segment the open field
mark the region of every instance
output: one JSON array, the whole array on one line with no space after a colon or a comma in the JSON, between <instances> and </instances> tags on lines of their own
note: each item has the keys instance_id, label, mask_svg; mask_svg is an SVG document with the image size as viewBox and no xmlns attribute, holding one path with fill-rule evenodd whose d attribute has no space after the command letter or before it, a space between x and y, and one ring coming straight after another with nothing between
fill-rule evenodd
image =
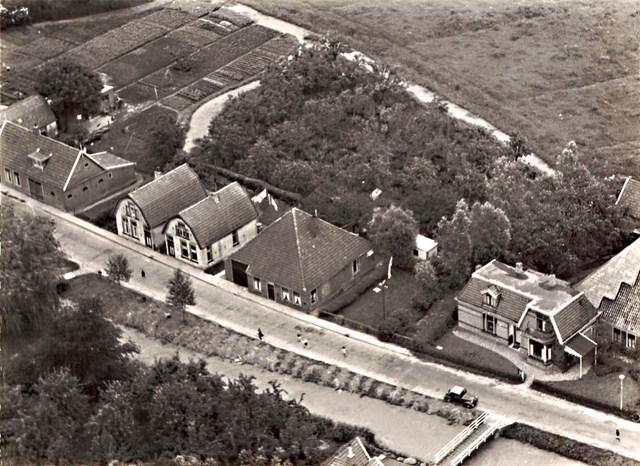
<instances>
[{"instance_id":1,"label":"open field","mask_svg":"<svg viewBox=\"0 0 640 466\"><path fill-rule=\"evenodd\" d=\"M412 80L434 90L442 96L478 114L509 134L516 130L528 139L530 148L552 164L567 142L575 139L582 151L606 162L605 172L640 175L640 140L638 78L639 57L637 52L640 8L634 0L611 2L600 0L553 0L526 7L529 2L505 0L483 0L473 3L463 0L404 0L389 2L362 0L309 0L304 2L249 0L249 4L262 11L299 24L317 32L336 31L353 47L396 68Z\"/></svg>"}]
</instances>

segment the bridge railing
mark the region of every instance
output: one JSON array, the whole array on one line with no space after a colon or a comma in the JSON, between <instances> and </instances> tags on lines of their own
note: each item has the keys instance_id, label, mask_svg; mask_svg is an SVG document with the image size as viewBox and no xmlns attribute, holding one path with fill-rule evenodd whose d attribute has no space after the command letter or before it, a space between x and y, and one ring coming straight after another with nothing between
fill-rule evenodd
<instances>
[{"instance_id":1,"label":"bridge railing","mask_svg":"<svg viewBox=\"0 0 640 466\"><path fill-rule=\"evenodd\" d=\"M475 419L472 423L459 433L450 441L436 454L434 458L435 464L437 464L443 460L447 456L459 445L475 431L481 424L485 422L486 418L489 416L489 412L483 412L479 417Z\"/></svg>"}]
</instances>

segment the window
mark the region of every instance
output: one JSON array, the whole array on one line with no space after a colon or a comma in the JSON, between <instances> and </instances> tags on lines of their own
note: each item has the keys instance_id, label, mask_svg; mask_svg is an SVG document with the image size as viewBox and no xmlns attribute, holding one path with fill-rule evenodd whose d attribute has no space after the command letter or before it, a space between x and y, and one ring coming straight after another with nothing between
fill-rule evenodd
<instances>
[{"instance_id":1,"label":"window","mask_svg":"<svg viewBox=\"0 0 640 466\"><path fill-rule=\"evenodd\" d=\"M316 303L318 298L317 291L317 289L315 289L311 291L311 296L310 294L311 300L311 304Z\"/></svg>"},{"instance_id":2,"label":"window","mask_svg":"<svg viewBox=\"0 0 640 466\"><path fill-rule=\"evenodd\" d=\"M293 292L293 300L294 304L300 306L301 304L301 299L299 294L295 292Z\"/></svg>"},{"instance_id":3,"label":"window","mask_svg":"<svg viewBox=\"0 0 640 466\"><path fill-rule=\"evenodd\" d=\"M138 219L138 214L137 210L133 204L130 203L125 206L126 214L129 217L136 219Z\"/></svg>"},{"instance_id":4,"label":"window","mask_svg":"<svg viewBox=\"0 0 640 466\"><path fill-rule=\"evenodd\" d=\"M84 187L83 187L82 191L84 192L88 190L88 187L86 186Z\"/></svg>"},{"instance_id":5,"label":"window","mask_svg":"<svg viewBox=\"0 0 640 466\"><path fill-rule=\"evenodd\" d=\"M489 293L485 293L484 296L484 303L490 306L495 307L495 301L494 297L490 294Z\"/></svg>"},{"instance_id":6,"label":"window","mask_svg":"<svg viewBox=\"0 0 640 466\"><path fill-rule=\"evenodd\" d=\"M190 236L185 224L181 222L176 223L175 231L177 236L184 238L188 240Z\"/></svg>"},{"instance_id":7,"label":"window","mask_svg":"<svg viewBox=\"0 0 640 466\"><path fill-rule=\"evenodd\" d=\"M206 254L208 264L209 263L213 261L213 257L212 246L210 246L206 249Z\"/></svg>"},{"instance_id":8,"label":"window","mask_svg":"<svg viewBox=\"0 0 640 466\"><path fill-rule=\"evenodd\" d=\"M56 196L55 192L51 191L53 192L50 192L50 195L55 198Z\"/></svg>"},{"instance_id":9,"label":"window","mask_svg":"<svg viewBox=\"0 0 640 466\"><path fill-rule=\"evenodd\" d=\"M72 194L68 194L67 197L69 199L73 198L72 197Z\"/></svg>"},{"instance_id":10,"label":"window","mask_svg":"<svg viewBox=\"0 0 640 466\"><path fill-rule=\"evenodd\" d=\"M13 181L13 179L11 171L9 169L5 168L5 177L6 181L12 183Z\"/></svg>"},{"instance_id":11,"label":"window","mask_svg":"<svg viewBox=\"0 0 640 466\"><path fill-rule=\"evenodd\" d=\"M290 293L288 289L284 288L282 288L281 294L283 302L284 301L290 301Z\"/></svg>"},{"instance_id":12,"label":"window","mask_svg":"<svg viewBox=\"0 0 640 466\"><path fill-rule=\"evenodd\" d=\"M497 320L494 316L486 314L484 314L484 331L491 334L496 335Z\"/></svg>"},{"instance_id":13,"label":"window","mask_svg":"<svg viewBox=\"0 0 640 466\"><path fill-rule=\"evenodd\" d=\"M89 162L85 162L84 167L87 168L89 167Z\"/></svg>"},{"instance_id":14,"label":"window","mask_svg":"<svg viewBox=\"0 0 640 466\"><path fill-rule=\"evenodd\" d=\"M103 177L102 179L101 177L98 181L98 184L105 182L104 181Z\"/></svg>"},{"instance_id":15,"label":"window","mask_svg":"<svg viewBox=\"0 0 640 466\"><path fill-rule=\"evenodd\" d=\"M544 345L536 341L532 340L530 340L530 348L529 355L534 357L538 359L543 359L545 355L544 356L545 349L546 349Z\"/></svg>"},{"instance_id":16,"label":"window","mask_svg":"<svg viewBox=\"0 0 640 466\"><path fill-rule=\"evenodd\" d=\"M543 332L547 330L546 326L547 324L546 318L542 315L537 313L536 318L536 326L537 330L542 331L544 331Z\"/></svg>"},{"instance_id":17,"label":"window","mask_svg":"<svg viewBox=\"0 0 640 466\"><path fill-rule=\"evenodd\" d=\"M621 343L622 339L621 334L622 333L619 329L615 328L613 330L613 341L617 343Z\"/></svg>"},{"instance_id":18,"label":"window","mask_svg":"<svg viewBox=\"0 0 640 466\"><path fill-rule=\"evenodd\" d=\"M635 335L631 334L628 334L627 337L627 348L635 348L636 346Z\"/></svg>"},{"instance_id":19,"label":"window","mask_svg":"<svg viewBox=\"0 0 640 466\"><path fill-rule=\"evenodd\" d=\"M419 257L419 251L416 249L413 250L413 255L417 257Z\"/></svg>"},{"instance_id":20,"label":"window","mask_svg":"<svg viewBox=\"0 0 640 466\"><path fill-rule=\"evenodd\" d=\"M232 232L232 236L233 246L235 246L239 245L239 241L238 232L239 231L235 230Z\"/></svg>"},{"instance_id":21,"label":"window","mask_svg":"<svg viewBox=\"0 0 640 466\"><path fill-rule=\"evenodd\" d=\"M262 290L261 283L260 279L256 278L254 278L254 288L256 291L260 291Z\"/></svg>"},{"instance_id":22,"label":"window","mask_svg":"<svg viewBox=\"0 0 640 466\"><path fill-rule=\"evenodd\" d=\"M181 247L181 256L182 258L189 259L189 251L188 244L186 241L182 240L180 241Z\"/></svg>"},{"instance_id":23,"label":"window","mask_svg":"<svg viewBox=\"0 0 640 466\"><path fill-rule=\"evenodd\" d=\"M260 233L261 232L263 228L263 224L260 222L259 221L256 225L256 229L257 233Z\"/></svg>"},{"instance_id":24,"label":"window","mask_svg":"<svg viewBox=\"0 0 640 466\"><path fill-rule=\"evenodd\" d=\"M14 171L13 173L14 183L16 186L21 187L21 184L20 177L19 173Z\"/></svg>"},{"instance_id":25,"label":"window","mask_svg":"<svg viewBox=\"0 0 640 466\"><path fill-rule=\"evenodd\" d=\"M113 176L112 172L111 174L110 172L108 175L109 178L112 178Z\"/></svg>"},{"instance_id":26,"label":"window","mask_svg":"<svg viewBox=\"0 0 640 466\"><path fill-rule=\"evenodd\" d=\"M122 219L122 223L123 233L127 234L125 235L130 235L130 231L129 222L127 218L123 218L125 219Z\"/></svg>"},{"instance_id":27,"label":"window","mask_svg":"<svg viewBox=\"0 0 640 466\"><path fill-rule=\"evenodd\" d=\"M353 275L356 275L360 270L360 268L359 259L357 259L352 262L352 271Z\"/></svg>"},{"instance_id":28,"label":"window","mask_svg":"<svg viewBox=\"0 0 640 466\"><path fill-rule=\"evenodd\" d=\"M136 221L134 220L130 220L131 226L131 235L137 238L138 237L137 232L137 227L138 225Z\"/></svg>"},{"instance_id":29,"label":"window","mask_svg":"<svg viewBox=\"0 0 640 466\"><path fill-rule=\"evenodd\" d=\"M197 249L195 245L191 244L190 245L190 260L197 263L198 262L198 258Z\"/></svg>"}]
</instances>

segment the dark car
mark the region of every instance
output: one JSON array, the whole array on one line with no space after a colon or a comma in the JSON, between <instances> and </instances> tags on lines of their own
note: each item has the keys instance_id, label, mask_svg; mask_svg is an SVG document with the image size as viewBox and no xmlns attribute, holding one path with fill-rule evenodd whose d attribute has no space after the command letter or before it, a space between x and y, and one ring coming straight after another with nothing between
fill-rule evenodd
<instances>
[{"instance_id":1,"label":"dark car","mask_svg":"<svg viewBox=\"0 0 640 466\"><path fill-rule=\"evenodd\" d=\"M467 390L465 388L458 386L454 386L446 393L444 397L444 401L462 405L467 408L473 408L477 406L478 402L478 398L467 394Z\"/></svg>"}]
</instances>

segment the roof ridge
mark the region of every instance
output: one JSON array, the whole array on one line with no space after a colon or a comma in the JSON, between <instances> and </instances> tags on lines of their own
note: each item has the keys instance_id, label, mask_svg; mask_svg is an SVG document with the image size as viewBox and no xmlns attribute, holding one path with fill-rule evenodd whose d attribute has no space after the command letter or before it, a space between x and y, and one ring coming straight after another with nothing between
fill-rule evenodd
<instances>
[{"instance_id":1,"label":"roof ridge","mask_svg":"<svg viewBox=\"0 0 640 466\"><path fill-rule=\"evenodd\" d=\"M618 205L618 204L621 199L626 187L631 179L632 179L631 176L627 176L624 183L622 188L614 205Z\"/></svg>"},{"instance_id":2,"label":"roof ridge","mask_svg":"<svg viewBox=\"0 0 640 466\"><path fill-rule=\"evenodd\" d=\"M44 138L64 147L74 150L81 150L74 147L40 133L37 134L30 129L9 120L5 120L5 122L29 133L35 135L39 138ZM3 126L4 128L4 123Z\"/></svg>"},{"instance_id":3,"label":"roof ridge","mask_svg":"<svg viewBox=\"0 0 640 466\"><path fill-rule=\"evenodd\" d=\"M152 185L163 178L175 172L179 169L185 166L197 176L194 170L186 163L185 163L173 169L168 172L163 174L143 185L135 189L129 194L133 194L151 186ZM199 182L199 176L198 179Z\"/></svg>"},{"instance_id":4,"label":"roof ridge","mask_svg":"<svg viewBox=\"0 0 640 466\"><path fill-rule=\"evenodd\" d=\"M298 228L297 221L295 213L300 211L300 209L293 207L291 210L292 214L294 230L294 234L296 243L296 248L298 260L298 264L300 268L300 273L302 280L303 291L307 291L306 288L304 268L303 269L302 263L301 250L300 245Z\"/></svg>"}]
</instances>

